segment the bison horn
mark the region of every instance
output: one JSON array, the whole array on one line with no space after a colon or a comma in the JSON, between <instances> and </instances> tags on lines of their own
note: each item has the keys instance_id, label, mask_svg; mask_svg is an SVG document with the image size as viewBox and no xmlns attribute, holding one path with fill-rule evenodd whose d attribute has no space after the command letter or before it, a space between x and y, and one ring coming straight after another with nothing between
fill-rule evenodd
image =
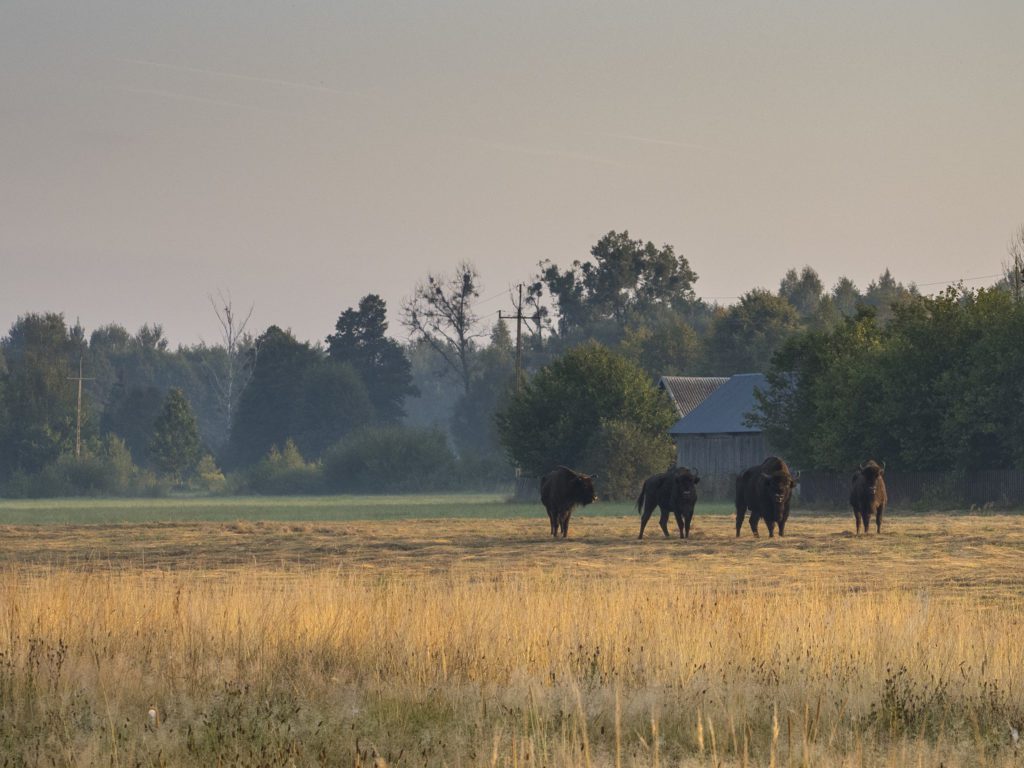
<instances>
[{"instance_id":1,"label":"bison horn","mask_svg":"<svg viewBox=\"0 0 1024 768\"><path fill-rule=\"evenodd\" d=\"M882 471L884 471L886 467L886 463L884 461L881 463L881 467Z\"/></svg>"},{"instance_id":2,"label":"bison horn","mask_svg":"<svg viewBox=\"0 0 1024 768\"><path fill-rule=\"evenodd\" d=\"M767 479L771 479L771 475L767 474L769 473L761 472L762 477L766 478Z\"/></svg>"},{"instance_id":3,"label":"bison horn","mask_svg":"<svg viewBox=\"0 0 1024 768\"><path fill-rule=\"evenodd\" d=\"M866 468L867 464L867 462L863 462L859 467L860 470L864 470Z\"/></svg>"}]
</instances>

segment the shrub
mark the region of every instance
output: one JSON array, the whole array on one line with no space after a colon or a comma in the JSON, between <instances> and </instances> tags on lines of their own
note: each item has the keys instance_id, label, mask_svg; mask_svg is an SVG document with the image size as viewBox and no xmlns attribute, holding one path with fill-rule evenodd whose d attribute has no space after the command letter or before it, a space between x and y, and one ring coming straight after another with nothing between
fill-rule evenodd
<instances>
[{"instance_id":1,"label":"shrub","mask_svg":"<svg viewBox=\"0 0 1024 768\"><path fill-rule=\"evenodd\" d=\"M248 490L262 494L272 495L315 494L323 491L323 479L320 465L316 462L306 462L293 440L288 439L281 451L274 445L264 459L248 470Z\"/></svg>"},{"instance_id":2,"label":"shrub","mask_svg":"<svg viewBox=\"0 0 1024 768\"><path fill-rule=\"evenodd\" d=\"M63 454L34 474L15 472L4 488L4 496L41 498L64 496L111 496L156 495L166 490L152 473L142 472L137 468L123 440L115 435L107 435L99 444L84 447L82 455L77 458L70 454Z\"/></svg>"},{"instance_id":3,"label":"shrub","mask_svg":"<svg viewBox=\"0 0 1024 768\"><path fill-rule=\"evenodd\" d=\"M496 417L503 444L509 456L528 474L537 478L559 464L601 475L606 475L609 467L592 461L612 461L615 450L611 443L601 449L601 441L612 439L600 436L606 420L633 426L632 441L639 447L645 440L654 445L664 445L667 431L677 416L665 393L658 390L637 366L597 343L587 343L576 348L538 372ZM659 462L661 470L669 463Z\"/></svg>"},{"instance_id":4,"label":"shrub","mask_svg":"<svg viewBox=\"0 0 1024 768\"><path fill-rule=\"evenodd\" d=\"M216 464L214 458L209 454L204 454L200 460L196 468L197 484L200 489L212 494L221 494L226 492L227 488L227 481L223 473Z\"/></svg>"},{"instance_id":5,"label":"shrub","mask_svg":"<svg viewBox=\"0 0 1024 768\"><path fill-rule=\"evenodd\" d=\"M444 434L437 429L408 427L395 425L363 428L352 433L327 451L323 460L324 479L328 488L335 491L369 493L415 492L448 489L455 485L455 457Z\"/></svg>"},{"instance_id":6,"label":"shrub","mask_svg":"<svg viewBox=\"0 0 1024 768\"><path fill-rule=\"evenodd\" d=\"M674 446L666 433L651 435L630 422L619 420L604 420L590 442L583 466L600 468L596 483L598 495L612 500L635 499L644 480L652 474L665 471L668 467L674 464L675 452Z\"/></svg>"}]
</instances>

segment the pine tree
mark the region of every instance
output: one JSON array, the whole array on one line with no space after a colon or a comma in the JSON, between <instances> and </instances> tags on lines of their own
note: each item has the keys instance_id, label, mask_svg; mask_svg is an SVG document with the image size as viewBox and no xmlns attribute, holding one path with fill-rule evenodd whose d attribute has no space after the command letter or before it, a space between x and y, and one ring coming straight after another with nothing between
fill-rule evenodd
<instances>
[{"instance_id":1,"label":"pine tree","mask_svg":"<svg viewBox=\"0 0 1024 768\"><path fill-rule=\"evenodd\" d=\"M154 424L149 450L151 459L158 469L178 482L195 468L200 457L200 441L196 421L188 402L181 390L174 388L169 391L161 411Z\"/></svg>"},{"instance_id":2,"label":"pine tree","mask_svg":"<svg viewBox=\"0 0 1024 768\"><path fill-rule=\"evenodd\" d=\"M329 356L334 361L350 364L365 384L378 417L387 421L399 421L405 415L403 405L406 397L419 394L412 381L411 365L400 345L387 336L386 303L377 294L369 294L360 300L358 309L349 308L340 315L336 324L336 332L327 338Z\"/></svg>"}]
</instances>

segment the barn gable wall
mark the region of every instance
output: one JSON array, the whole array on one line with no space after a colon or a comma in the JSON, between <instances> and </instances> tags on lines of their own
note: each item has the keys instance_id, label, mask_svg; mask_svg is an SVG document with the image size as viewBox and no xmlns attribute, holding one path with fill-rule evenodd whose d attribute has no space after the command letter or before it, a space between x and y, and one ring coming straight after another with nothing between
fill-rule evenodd
<instances>
[{"instance_id":1,"label":"barn gable wall","mask_svg":"<svg viewBox=\"0 0 1024 768\"><path fill-rule=\"evenodd\" d=\"M732 499L736 475L751 466L758 465L771 454L763 433L752 432L739 434L676 435L677 455L677 465L696 469L700 471L702 497Z\"/></svg>"}]
</instances>

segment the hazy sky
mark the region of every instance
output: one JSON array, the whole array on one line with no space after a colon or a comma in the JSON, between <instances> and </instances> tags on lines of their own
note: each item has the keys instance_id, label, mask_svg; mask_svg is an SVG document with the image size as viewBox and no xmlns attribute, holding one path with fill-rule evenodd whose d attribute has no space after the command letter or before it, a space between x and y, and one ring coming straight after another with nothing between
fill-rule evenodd
<instances>
[{"instance_id":1,"label":"hazy sky","mask_svg":"<svg viewBox=\"0 0 1024 768\"><path fill-rule=\"evenodd\" d=\"M21 312L55 310L86 325L161 323L175 343L217 338L207 294L230 289L237 305L255 303L254 331L275 322L313 340L329 334L339 313L370 291L384 295L398 336L397 307L421 276L471 259L484 277L482 315L509 308L499 293L533 274L542 258L568 265L611 228L676 247L698 272L697 292L704 297L733 297L755 286L775 287L788 266L813 265L829 286L843 273L863 287L888 265L902 282L930 283L999 273L1011 231L1024 222L1024 2L619 2L319 1L0 0L0 335Z\"/></svg>"}]
</instances>

